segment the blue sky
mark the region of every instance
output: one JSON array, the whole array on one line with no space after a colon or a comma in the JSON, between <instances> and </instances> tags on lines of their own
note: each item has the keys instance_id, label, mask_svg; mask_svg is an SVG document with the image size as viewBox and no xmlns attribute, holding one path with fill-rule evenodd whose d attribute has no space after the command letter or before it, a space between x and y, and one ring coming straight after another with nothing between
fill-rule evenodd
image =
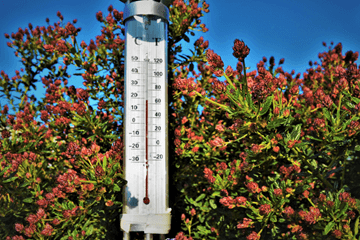
<instances>
[{"instance_id":1,"label":"blue sky","mask_svg":"<svg viewBox=\"0 0 360 240\"><path fill-rule=\"evenodd\" d=\"M213 50L221 56L226 66L230 65L235 69L237 60L232 56L232 48L235 38L242 39L250 49L250 54L246 60L246 65L252 70L256 69L256 65L265 55L269 60L269 56L274 56L277 64L281 57L286 59L282 69L289 72L294 69L296 73L303 73L308 67L309 60L318 60L318 53L322 52L327 49L321 45L324 40L329 45L331 41L343 43L343 53L349 50L360 51L360 2L355 1L317 0L313 1L277 0L270 1L262 0L243 1L235 0L222 1L218 0L206 0L210 7L210 11L202 20L210 30L206 33L197 33L194 40L201 36L210 42L209 48ZM7 47L4 33L16 32L19 27L26 28L30 21L35 27L45 25L45 19L49 17L51 23L58 20L56 14L58 10L63 14L65 23L76 18L79 22L75 25L82 28L78 39L89 43L90 39L94 39L100 32L100 26L95 17L96 12L100 11L107 12L107 7L111 4L117 9L122 11L124 7L123 3L117 0L64 0L60 1L38 0L0 0L0 70L4 70L12 78L16 70L21 68L19 61L13 54L13 50ZM80 78L68 81L77 87L83 87ZM44 92L44 88L37 88L36 97L41 97ZM1 99L1 105L6 104L5 99ZM183 45L184 49L191 46Z\"/></svg>"}]
</instances>

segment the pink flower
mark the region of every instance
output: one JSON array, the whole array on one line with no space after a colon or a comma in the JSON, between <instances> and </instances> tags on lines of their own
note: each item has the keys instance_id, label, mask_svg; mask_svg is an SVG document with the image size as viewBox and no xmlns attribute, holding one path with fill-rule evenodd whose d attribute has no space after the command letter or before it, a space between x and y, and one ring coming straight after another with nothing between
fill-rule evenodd
<instances>
[{"instance_id":1,"label":"pink flower","mask_svg":"<svg viewBox=\"0 0 360 240\"><path fill-rule=\"evenodd\" d=\"M257 183L253 182L250 182L246 185L249 191L255 194L255 193L259 193L261 191Z\"/></svg>"},{"instance_id":2,"label":"pink flower","mask_svg":"<svg viewBox=\"0 0 360 240\"><path fill-rule=\"evenodd\" d=\"M184 124L187 122L188 122L188 120L186 116L185 115L182 119L181 123Z\"/></svg>"},{"instance_id":3,"label":"pink flower","mask_svg":"<svg viewBox=\"0 0 360 240\"><path fill-rule=\"evenodd\" d=\"M22 224L16 223L15 225L15 229L16 231L21 233L23 231L24 227L24 225Z\"/></svg>"},{"instance_id":4,"label":"pink flower","mask_svg":"<svg viewBox=\"0 0 360 240\"><path fill-rule=\"evenodd\" d=\"M289 207L285 207L285 210L284 208L283 212L288 218L294 214L295 212L291 206L287 206Z\"/></svg>"},{"instance_id":5,"label":"pink flower","mask_svg":"<svg viewBox=\"0 0 360 240\"><path fill-rule=\"evenodd\" d=\"M275 196L282 196L282 189L274 189L274 192Z\"/></svg>"},{"instance_id":6,"label":"pink flower","mask_svg":"<svg viewBox=\"0 0 360 240\"><path fill-rule=\"evenodd\" d=\"M197 151L198 153L199 147L200 146L196 146L192 148L192 152L196 153Z\"/></svg>"},{"instance_id":7,"label":"pink flower","mask_svg":"<svg viewBox=\"0 0 360 240\"><path fill-rule=\"evenodd\" d=\"M303 196L306 198L310 197L309 196L309 191L305 190L303 193Z\"/></svg>"},{"instance_id":8,"label":"pink flower","mask_svg":"<svg viewBox=\"0 0 360 240\"><path fill-rule=\"evenodd\" d=\"M242 229L251 227L252 226L254 222L251 220L253 219L243 218L243 223L239 223L237 226L238 229Z\"/></svg>"},{"instance_id":9,"label":"pink flower","mask_svg":"<svg viewBox=\"0 0 360 240\"><path fill-rule=\"evenodd\" d=\"M262 146L257 144L253 144L251 148L251 152L252 151L256 154L260 153L262 149Z\"/></svg>"},{"instance_id":10,"label":"pink flower","mask_svg":"<svg viewBox=\"0 0 360 240\"><path fill-rule=\"evenodd\" d=\"M247 200L245 197L241 196L237 197L236 196L236 200L235 198L237 205L237 206L244 205L246 204Z\"/></svg>"},{"instance_id":11,"label":"pink flower","mask_svg":"<svg viewBox=\"0 0 360 240\"><path fill-rule=\"evenodd\" d=\"M245 238L248 240L259 240L260 238L260 237L257 233L253 231L253 232Z\"/></svg>"},{"instance_id":12,"label":"pink flower","mask_svg":"<svg viewBox=\"0 0 360 240\"><path fill-rule=\"evenodd\" d=\"M27 218L26 220L31 224L35 224L39 219L38 218L35 214L30 214Z\"/></svg>"},{"instance_id":13,"label":"pink flower","mask_svg":"<svg viewBox=\"0 0 360 240\"><path fill-rule=\"evenodd\" d=\"M214 138L216 139L210 141L209 144L210 142L211 147L219 147L223 145L224 141L224 140L219 137Z\"/></svg>"},{"instance_id":14,"label":"pink flower","mask_svg":"<svg viewBox=\"0 0 360 240\"><path fill-rule=\"evenodd\" d=\"M337 229L332 232L332 233L335 238L340 239L341 239L342 235L341 231Z\"/></svg>"},{"instance_id":15,"label":"pink flower","mask_svg":"<svg viewBox=\"0 0 360 240\"><path fill-rule=\"evenodd\" d=\"M268 215L271 211L271 206L268 204L264 204L259 207L260 214L264 215Z\"/></svg>"},{"instance_id":16,"label":"pink flower","mask_svg":"<svg viewBox=\"0 0 360 240\"><path fill-rule=\"evenodd\" d=\"M215 128L216 130L220 132L224 132L225 130L224 129L224 125L220 124L217 124Z\"/></svg>"},{"instance_id":17,"label":"pink flower","mask_svg":"<svg viewBox=\"0 0 360 240\"><path fill-rule=\"evenodd\" d=\"M46 225L42 231L41 232L42 235L47 236L51 236L52 232L53 232L53 228L50 224L46 223Z\"/></svg>"}]
</instances>

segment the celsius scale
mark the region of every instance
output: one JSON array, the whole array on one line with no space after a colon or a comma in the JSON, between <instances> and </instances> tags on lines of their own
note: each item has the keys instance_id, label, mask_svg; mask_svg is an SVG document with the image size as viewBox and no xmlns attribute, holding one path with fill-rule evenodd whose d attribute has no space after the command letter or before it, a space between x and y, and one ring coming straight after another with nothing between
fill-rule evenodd
<instances>
[{"instance_id":1,"label":"celsius scale","mask_svg":"<svg viewBox=\"0 0 360 240\"><path fill-rule=\"evenodd\" d=\"M162 239L169 232L171 223L171 211L169 207L168 178L168 136L167 69L167 43L169 12L168 7L173 0L120 0L126 4L124 10L125 32L126 39L125 44L125 113L124 124L125 128L124 139L125 154L124 159L124 171L127 184L124 190L124 206L119 225L124 232L124 240L130 240L130 232L144 232L146 240L153 240L153 234L160 234Z\"/></svg>"}]
</instances>

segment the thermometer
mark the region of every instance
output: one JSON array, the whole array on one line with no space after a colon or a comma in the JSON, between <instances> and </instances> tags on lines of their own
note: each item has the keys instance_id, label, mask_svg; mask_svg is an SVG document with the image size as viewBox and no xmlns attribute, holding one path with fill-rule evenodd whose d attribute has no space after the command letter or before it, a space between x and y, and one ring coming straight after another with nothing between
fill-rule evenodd
<instances>
[{"instance_id":1,"label":"thermometer","mask_svg":"<svg viewBox=\"0 0 360 240\"><path fill-rule=\"evenodd\" d=\"M137 0L139 1L121 0L126 3L124 12L125 30L125 70L124 141L125 152L124 159L124 170L127 183L124 193L124 206L120 224L124 234L124 239L129 240L129 232L136 231L144 231L146 239L152 239L152 234L166 234L170 231L171 210L168 205L168 136L167 69L167 36L169 12L168 7L170 1Z\"/></svg>"}]
</instances>

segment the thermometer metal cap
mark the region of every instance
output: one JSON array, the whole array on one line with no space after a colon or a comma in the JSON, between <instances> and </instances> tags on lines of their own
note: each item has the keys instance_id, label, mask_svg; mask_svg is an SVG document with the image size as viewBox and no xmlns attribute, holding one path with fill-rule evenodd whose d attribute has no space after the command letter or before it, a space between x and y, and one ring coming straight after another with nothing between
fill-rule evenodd
<instances>
[{"instance_id":1,"label":"thermometer metal cap","mask_svg":"<svg viewBox=\"0 0 360 240\"><path fill-rule=\"evenodd\" d=\"M174 1L172 0L120 0L125 3L126 3L124 10L124 21L128 20L127 19L136 15L151 15L160 17L167 21L169 21L169 11L168 6Z\"/></svg>"}]
</instances>

